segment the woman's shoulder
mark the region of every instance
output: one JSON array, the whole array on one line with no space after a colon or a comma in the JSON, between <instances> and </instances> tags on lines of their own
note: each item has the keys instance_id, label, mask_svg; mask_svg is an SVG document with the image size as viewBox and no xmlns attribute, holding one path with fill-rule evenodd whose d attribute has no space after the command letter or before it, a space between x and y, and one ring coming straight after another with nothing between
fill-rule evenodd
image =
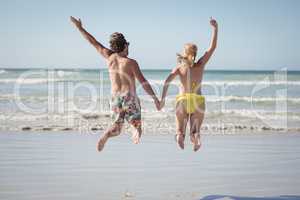
<instances>
[{"instance_id":1,"label":"woman's shoulder","mask_svg":"<svg viewBox=\"0 0 300 200\"><path fill-rule=\"evenodd\" d=\"M183 66L181 65L175 65L177 66L173 68L171 72L172 73L177 73L175 74L181 73L181 72L183 68Z\"/></svg>"}]
</instances>

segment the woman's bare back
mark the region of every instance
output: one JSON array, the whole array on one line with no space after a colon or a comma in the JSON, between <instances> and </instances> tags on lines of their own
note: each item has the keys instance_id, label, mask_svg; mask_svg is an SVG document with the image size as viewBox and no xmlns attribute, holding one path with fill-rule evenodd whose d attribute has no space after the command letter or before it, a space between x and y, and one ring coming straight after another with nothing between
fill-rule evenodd
<instances>
[{"instance_id":1,"label":"woman's bare back","mask_svg":"<svg viewBox=\"0 0 300 200\"><path fill-rule=\"evenodd\" d=\"M203 75L204 68L203 66L199 64L195 64L195 66L191 67L183 66L179 66L178 69L178 74L180 78L181 85L180 92L181 94L186 93L194 93L201 94L201 86Z\"/></svg>"}]
</instances>

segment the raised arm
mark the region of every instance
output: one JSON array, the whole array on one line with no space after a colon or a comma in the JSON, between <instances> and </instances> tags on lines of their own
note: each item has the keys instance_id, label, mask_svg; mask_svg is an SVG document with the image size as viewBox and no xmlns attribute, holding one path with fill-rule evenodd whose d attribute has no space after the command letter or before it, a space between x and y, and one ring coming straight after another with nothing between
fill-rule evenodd
<instances>
[{"instance_id":1,"label":"raised arm","mask_svg":"<svg viewBox=\"0 0 300 200\"><path fill-rule=\"evenodd\" d=\"M169 75L165 81L164 83L162 95L160 104L160 108L162 108L164 106L165 100L166 95L168 90L169 85L174 78L178 75L178 68L175 68Z\"/></svg>"},{"instance_id":2,"label":"raised arm","mask_svg":"<svg viewBox=\"0 0 300 200\"><path fill-rule=\"evenodd\" d=\"M105 47L99 42L89 33L82 27L82 24L80 19L77 20L77 19L71 16L70 18L71 20L81 33L89 42L89 43L93 45L96 49L104 58L107 58L114 52L109 49Z\"/></svg>"},{"instance_id":3,"label":"raised arm","mask_svg":"<svg viewBox=\"0 0 300 200\"><path fill-rule=\"evenodd\" d=\"M132 61L132 65L134 70L134 74L137 79L141 84L143 88L153 99L157 109L160 110L160 105L159 101L152 88L148 81L145 78L141 71L137 62L133 60Z\"/></svg>"},{"instance_id":4,"label":"raised arm","mask_svg":"<svg viewBox=\"0 0 300 200\"><path fill-rule=\"evenodd\" d=\"M213 28L213 29L210 46L203 56L197 61L197 64L199 64L203 66L208 62L210 58L213 54L217 46L218 32L218 25L215 19L211 18L210 21L210 23Z\"/></svg>"}]
</instances>

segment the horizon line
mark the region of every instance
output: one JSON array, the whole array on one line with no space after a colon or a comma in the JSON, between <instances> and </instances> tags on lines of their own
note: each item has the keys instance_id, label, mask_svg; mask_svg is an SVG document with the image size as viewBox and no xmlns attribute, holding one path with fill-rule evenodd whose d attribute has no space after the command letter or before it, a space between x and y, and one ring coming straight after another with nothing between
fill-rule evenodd
<instances>
[{"instance_id":1,"label":"horizon line","mask_svg":"<svg viewBox=\"0 0 300 200\"><path fill-rule=\"evenodd\" d=\"M58 70L104 70L108 68L106 67L64 67L0 67L0 70L15 70L34 69L41 69L45 70L49 69ZM283 68L275 69L256 69L258 68L252 69L244 69L226 68L221 68L207 69L204 71L254 71L265 72L278 71L281 69L287 69L287 71L294 72L300 72L300 69L295 69L289 70L288 67L281 67ZM141 70L162 70L160 71L168 70L172 70L172 68L163 68L165 69L159 68L150 68L146 67L148 68L141 68Z\"/></svg>"}]
</instances>

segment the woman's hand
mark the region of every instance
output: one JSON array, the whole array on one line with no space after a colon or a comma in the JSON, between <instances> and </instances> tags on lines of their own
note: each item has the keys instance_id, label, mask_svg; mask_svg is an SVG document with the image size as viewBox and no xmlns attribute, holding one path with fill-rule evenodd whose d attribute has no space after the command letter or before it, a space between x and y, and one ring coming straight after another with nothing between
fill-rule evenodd
<instances>
[{"instance_id":1,"label":"woman's hand","mask_svg":"<svg viewBox=\"0 0 300 200\"><path fill-rule=\"evenodd\" d=\"M160 110L164 107L165 103L165 99L161 99L159 109Z\"/></svg>"},{"instance_id":2,"label":"woman's hand","mask_svg":"<svg viewBox=\"0 0 300 200\"><path fill-rule=\"evenodd\" d=\"M215 27L213 28L218 28L218 25L216 20L211 17L210 18L210 22L211 26Z\"/></svg>"}]
</instances>

